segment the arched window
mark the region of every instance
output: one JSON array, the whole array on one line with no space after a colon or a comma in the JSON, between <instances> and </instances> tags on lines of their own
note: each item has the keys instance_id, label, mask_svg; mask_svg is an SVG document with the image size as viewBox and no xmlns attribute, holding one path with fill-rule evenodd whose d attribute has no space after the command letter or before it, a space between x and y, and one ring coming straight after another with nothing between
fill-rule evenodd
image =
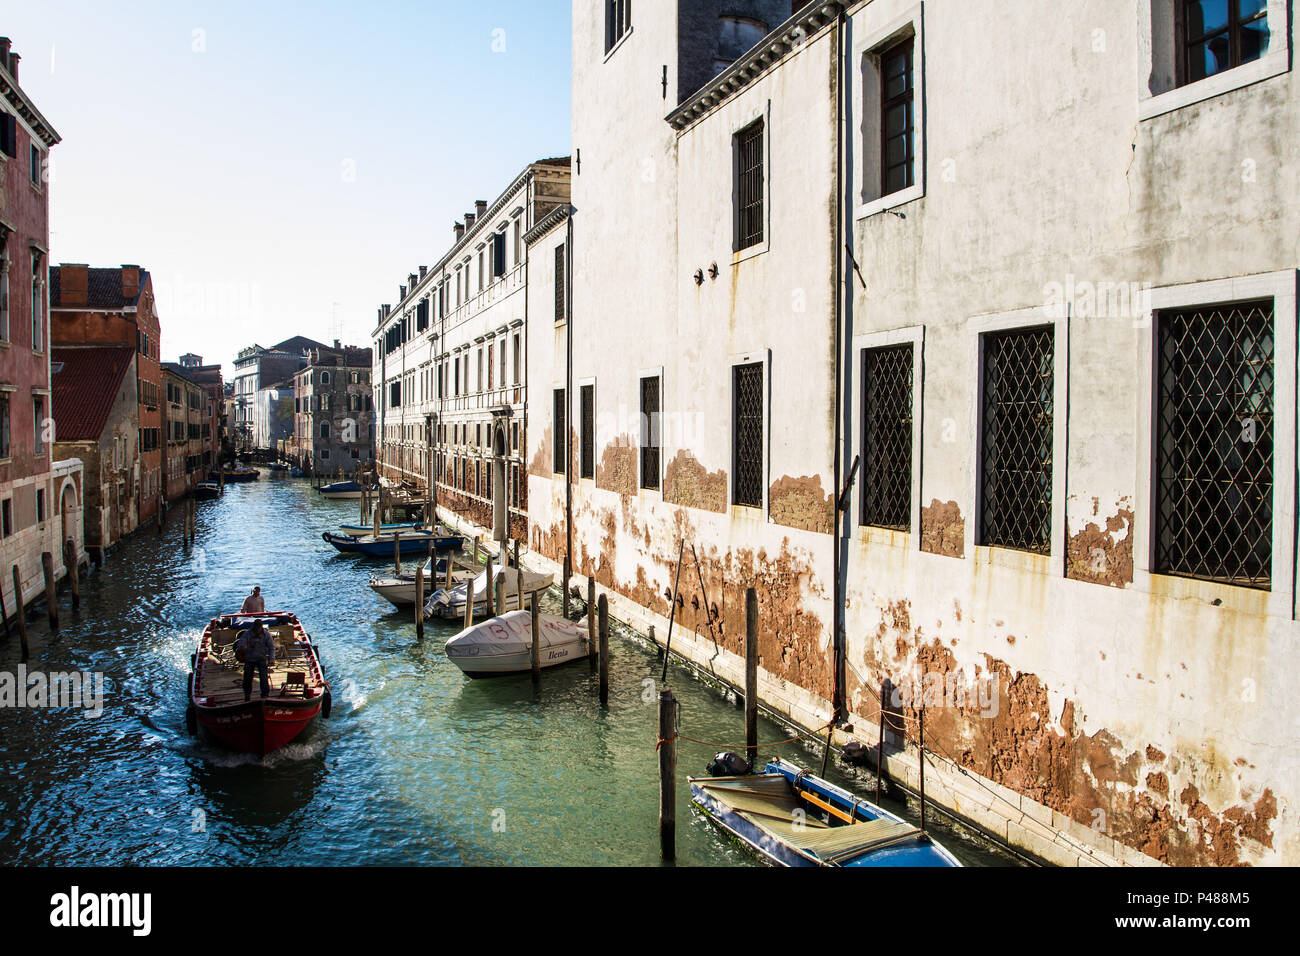
<instances>
[{"instance_id":1,"label":"arched window","mask_svg":"<svg viewBox=\"0 0 1300 956\"><path fill-rule=\"evenodd\" d=\"M320 374L320 384L329 384L330 380L329 371L322 371Z\"/></svg>"}]
</instances>

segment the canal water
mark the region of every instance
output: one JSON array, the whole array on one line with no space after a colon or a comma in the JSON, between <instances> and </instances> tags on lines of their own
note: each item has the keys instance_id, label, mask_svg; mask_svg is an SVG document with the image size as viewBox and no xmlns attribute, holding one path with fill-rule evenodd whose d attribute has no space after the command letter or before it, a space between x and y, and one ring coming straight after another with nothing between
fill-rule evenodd
<instances>
[{"instance_id":1,"label":"canal water","mask_svg":"<svg viewBox=\"0 0 1300 956\"><path fill-rule=\"evenodd\" d=\"M62 629L51 634L43 617L30 619L31 670L103 672L106 709L95 719L73 710L0 709L0 865L304 865L657 865L656 654L614 628L608 710L598 705L595 673L585 662L546 671L538 690L526 676L471 681L446 659L442 645L459 627L434 624L418 642L410 613L397 614L365 584L384 564L334 552L320 535L358 517L357 502L323 502L305 480L265 479L254 484L228 485L223 500L197 503L197 543L184 549L178 508L161 534L141 529L84 582L80 612L61 596ZM184 697L190 658L206 621L237 607L254 585L261 585L268 609L294 610L318 644L333 691L333 712L291 745L260 760L186 735ZM753 865L755 860L690 809L686 774L701 774L714 749L685 741L679 749L678 865ZM683 734L715 742L743 741L743 713L717 691L674 666L669 680L681 703ZM968 865L1006 865L1008 857L930 817L935 834ZM813 769L821 762L817 748L797 743L770 750ZM20 658L17 635L0 642L0 671L16 673ZM777 741L789 733L764 719L759 739ZM855 786L837 767L827 774L841 785Z\"/></svg>"}]
</instances>

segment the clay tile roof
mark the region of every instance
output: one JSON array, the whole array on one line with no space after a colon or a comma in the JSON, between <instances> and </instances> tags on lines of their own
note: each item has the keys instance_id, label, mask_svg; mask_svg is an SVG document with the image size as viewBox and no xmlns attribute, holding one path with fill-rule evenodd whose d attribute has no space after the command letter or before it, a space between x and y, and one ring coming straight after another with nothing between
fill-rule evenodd
<instances>
[{"instance_id":1,"label":"clay tile roof","mask_svg":"<svg viewBox=\"0 0 1300 956\"><path fill-rule=\"evenodd\" d=\"M54 348L51 352L52 367L62 366L52 376L52 407L57 439L61 441L94 441L101 437L135 352L131 346L106 346L77 348Z\"/></svg>"},{"instance_id":2,"label":"clay tile roof","mask_svg":"<svg viewBox=\"0 0 1300 956\"><path fill-rule=\"evenodd\" d=\"M87 304L73 308L98 309L121 309L134 306L139 300L139 291L135 297L129 299L122 297L122 270L120 267L88 268L87 273ZM50 296L49 300L52 307L60 307L61 281L60 267L54 265L49 271ZM149 271L140 269L139 290L143 290L149 278Z\"/></svg>"}]
</instances>

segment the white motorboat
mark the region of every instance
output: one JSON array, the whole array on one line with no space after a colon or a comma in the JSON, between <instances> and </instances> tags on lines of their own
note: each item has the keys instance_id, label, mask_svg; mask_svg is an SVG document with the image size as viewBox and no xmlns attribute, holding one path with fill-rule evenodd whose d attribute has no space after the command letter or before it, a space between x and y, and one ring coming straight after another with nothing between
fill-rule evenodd
<instances>
[{"instance_id":1,"label":"white motorboat","mask_svg":"<svg viewBox=\"0 0 1300 956\"><path fill-rule=\"evenodd\" d=\"M409 607L416 602L416 572L404 572L399 575L371 575L369 583L370 588L398 608ZM426 561L421 570L425 581L424 594L429 595L436 590L439 582L446 583L446 558L439 560L436 575L431 572L430 562ZM462 583L474 575L473 569L452 567L453 585Z\"/></svg>"},{"instance_id":2,"label":"white motorboat","mask_svg":"<svg viewBox=\"0 0 1300 956\"><path fill-rule=\"evenodd\" d=\"M473 614L476 618L487 614L488 579L486 569L473 579L448 589L440 588L431 595L425 604L425 617L459 620L464 618L467 595L472 586ZM513 605L521 588L526 597L546 589L553 582L553 575L514 568L498 568L494 570L492 595L495 601L496 593L495 582L504 578L503 590L506 608Z\"/></svg>"},{"instance_id":3,"label":"white motorboat","mask_svg":"<svg viewBox=\"0 0 1300 956\"><path fill-rule=\"evenodd\" d=\"M446 642L445 651L449 659L471 678L495 676L531 671L532 634L530 611L514 610L473 625ZM557 615L542 614L539 620L539 666L544 668L586 658L588 654L588 639L586 623L569 621Z\"/></svg>"}]
</instances>

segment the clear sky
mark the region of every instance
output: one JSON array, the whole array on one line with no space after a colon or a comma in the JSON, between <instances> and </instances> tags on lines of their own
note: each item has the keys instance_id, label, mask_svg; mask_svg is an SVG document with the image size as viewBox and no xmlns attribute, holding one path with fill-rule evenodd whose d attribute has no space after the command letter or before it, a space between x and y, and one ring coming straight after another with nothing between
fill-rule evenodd
<instances>
[{"instance_id":1,"label":"clear sky","mask_svg":"<svg viewBox=\"0 0 1300 956\"><path fill-rule=\"evenodd\" d=\"M253 342L267 346L295 334L368 346L378 304L394 301L407 274L435 261L452 243L452 223L481 199L492 201L530 160L570 153L570 10L568 0L492 0L478 3L428 2L104 2L97 0L41 0L6 4L0 27L21 57L19 82L64 139L52 153L51 261L107 266L134 263L150 269L158 298L165 361L190 351L229 367L237 350Z\"/></svg>"}]
</instances>

